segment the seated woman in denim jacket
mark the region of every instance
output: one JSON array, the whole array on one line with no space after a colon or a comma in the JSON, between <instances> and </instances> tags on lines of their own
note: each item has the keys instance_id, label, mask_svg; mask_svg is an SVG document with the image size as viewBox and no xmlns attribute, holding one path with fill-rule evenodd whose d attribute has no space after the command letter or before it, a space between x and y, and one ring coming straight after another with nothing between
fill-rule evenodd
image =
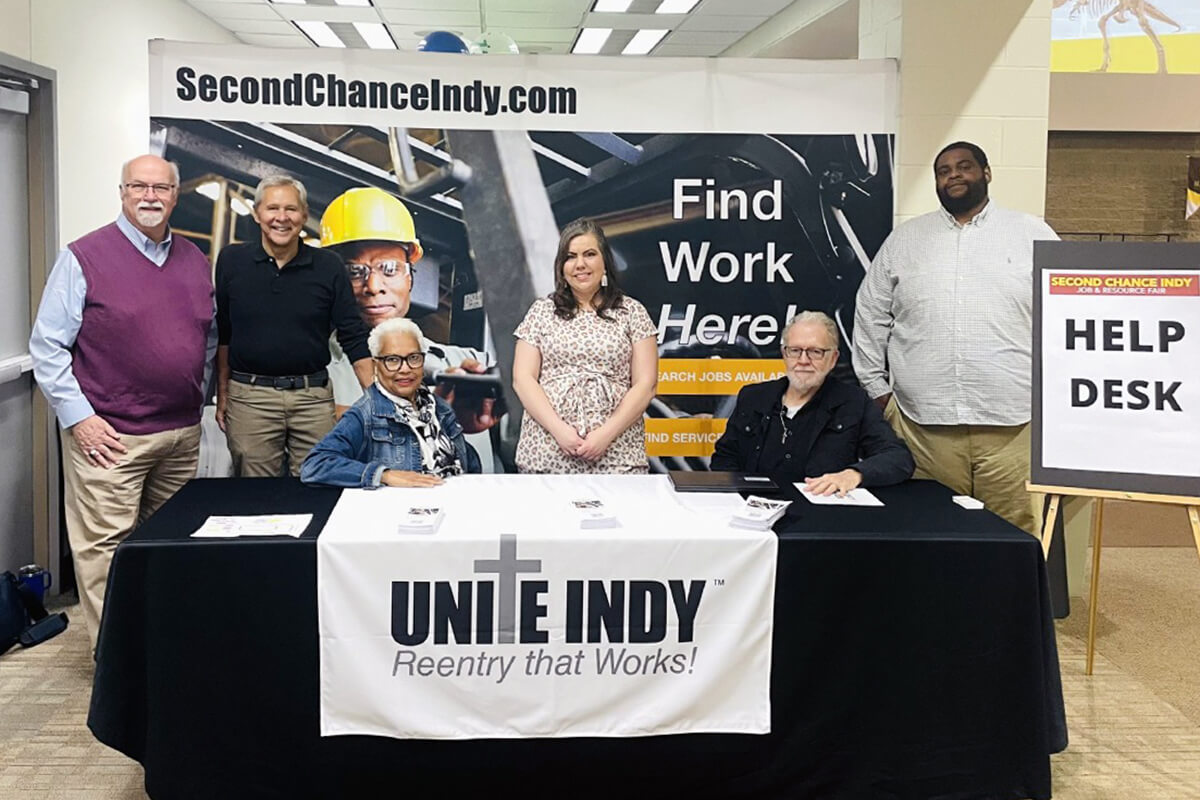
<instances>
[{"instance_id":1,"label":"seated woman in denim jacket","mask_svg":"<svg viewBox=\"0 0 1200 800\"><path fill-rule=\"evenodd\" d=\"M365 488L388 486L432 486L442 483L444 477L468 472L480 472L478 457L473 458L452 408L423 385L424 340L418 327L408 319L390 319L373 328L367 341L374 361L375 381L342 417L333 430L314 447L302 465L300 477L306 483Z\"/></svg>"}]
</instances>

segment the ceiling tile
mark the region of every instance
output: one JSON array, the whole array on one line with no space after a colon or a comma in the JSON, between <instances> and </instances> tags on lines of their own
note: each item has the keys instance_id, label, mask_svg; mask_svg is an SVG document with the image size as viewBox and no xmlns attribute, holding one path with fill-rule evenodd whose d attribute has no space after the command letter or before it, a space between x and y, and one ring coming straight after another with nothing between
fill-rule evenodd
<instances>
[{"instance_id":1,"label":"ceiling tile","mask_svg":"<svg viewBox=\"0 0 1200 800\"><path fill-rule=\"evenodd\" d=\"M550 13L504 12L493 12L489 10L486 15L488 28L494 30L506 31L511 28L577 28L583 20L583 15L573 10L561 11Z\"/></svg>"},{"instance_id":2,"label":"ceiling tile","mask_svg":"<svg viewBox=\"0 0 1200 800\"><path fill-rule=\"evenodd\" d=\"M194 0L190 5L210 17L217 17L237 19L277 20L281 19L272 6L262 2L256 3L229 3L212 0Z\"/></svg>"},{"instance_id":3,"label":"ceiling tile","mask_svg":"<svg viewBox=\"0 0 1200 800\"><path fill-rule=\"evenodd\" d=\"M687 19L676 28L680 31L698 31L707 32L720 31L739 32L744 33L756 28L768 19L768 17L744 15L737 16L695 15L689 15Z\"/></svg>"},{"instance_id":4,"label":"ceiling tile","mask_svg":"<svg viewBox=\"0 0 1200 800\"><path fill-rule=\"evenodd\" d=\"M418 27L425 30L433 30L456 29L465 26L479 27L480 19L477 6L474 11L468 10L448 10L426 11L381 8L379 10L387 22Z\"/></svg>"},{"instance_id":5,"label":"ceiling tile","mask_svg":"<svg viewBox=\"0 0 1200 800\"><path fill-rule=\"evenodd\" d=\"M594 0L484 0L485 14L489 17L496 12L543 12L575 13L580 18L591 9Z\"/></svg>"},{"instance_id":6,"label":"ceiling tile","mask_svg":"<svg viewBox=\"0 0 1200 800\"><path fill-rule=\"evenodd\" d=\"M735 16L742 14L754 16L771 16L792 4L793 0L704 0L693 10L692 15L702 15Z\"/></svg>"},{"instance_id":7,"label":"ceiling tile","mask_svg":"<svg viewBox=\"0 0 1200 800\"><path fill-rule=\"evenodd\" d=\"M273 20L233 19L221 17L211 17L214 21L231 31L239 33L272 34L288 35L296 33L296 29L291 22L277 19Z\"/></svg>"},{"instance_id":8,"label":"ceiling tile","mask_svg":"<svg viewBox=\"0 0 1200 800\"><path fill-rule=\"evenodd\" d=\"M400 9L420 11L425 14L431 10L458 11L468 11L479 12L479 0L373 0L373 4L380 9Z\"/></svg>"},{"instance_id":9,"label":"ceiling tile","mask_svg":"<svg viewBox=\"0 0 1200 800\"><path fill-rule=\"evenodd\" d=\"M388 27L398 45L403 49L412 50L422 38L429 33L431 29L425 26L418 26L389 24ZM436 30L448 30L468 40L478 39L482 32L478 26L461 26L450 28L440 28Z\"/></svg>"},{"instance_id":10,"label":"ceiling tile","mask_svg":"<svg viewBox=\"0 0 1200 800\"><path fill-rule=\"evenodd\" d=\"M247 44L263 47L287 47L291 48L304 47L313 47L310 41L298 32L296 36L288 36L269 34L235 34L239 40Z\"/></svg>"},{"instance_id":11,"label":"ceiling tile","mask_svg":"<svg viewBox=\"0 0 1200 800\"><path fill-rule=\"evenodd\" d=\"M577 28L542 28L538 29L526 28L515 28L507 27L503 29L495 28L491 30L502 32L510 36L519 43L525 41L543 43L560 43L573 44L578 32Z\"/></svg>"},{"instance_id":12,"label":"ceiling tile","mask_svg":"<svg viewBox=\"0 0 1200 800\"><path fill-rule=\"evenodd\" d=\"M705 45L675 45L664 43L658 46L653 52L653 56L693 57L714 56L725 48Z\"/></svg>"},{"instance_id":13,"label":"ceiling tile","mask_svg":"<svg viewBox=\"0 0 1200 800\"><path fill-rule=\"evenodd\" d=\"M635 30L647 28L654 29L670 29L682 26L683 22L688 19L688 15L678 14L653 14L607 13L588 13L582 22L585 27L606 27L614 29Z\"/></svg>"},{"instance_id":14,"label":"ceiling tile","mask_svg":"<svg viewBox=\"0 0 1200 800\"><path fill-rule=\"evenodd\" d=\"M289 20L322 21L332 23L374 22L380 22L377 10L370 7L340 6L293 5L276 6L280 16Z\"/></svg>"},{"instance_id":15,"label":"ceiling tile","mask_svg":"<svg viewBox=\"0 0 1200 800\"><path fill-rule=\"evenodd\" d=\"M742 34L738 32L696 31L688 31L680 30L671 32L664 44L683 45L708 45L726 47L741 38Z\"/></svg>"}]
</instances>

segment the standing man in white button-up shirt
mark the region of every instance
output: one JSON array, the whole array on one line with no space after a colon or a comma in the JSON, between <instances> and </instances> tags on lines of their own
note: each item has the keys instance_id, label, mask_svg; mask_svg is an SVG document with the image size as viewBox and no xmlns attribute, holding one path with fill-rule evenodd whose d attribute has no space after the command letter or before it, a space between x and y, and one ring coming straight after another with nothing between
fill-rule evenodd
<instances>
[{"instance_id":1,"label":"standing man in white button-up shirt","mask_svg":"<svg viewBox=\"0 0 1200 800\"><path fill-rule=\"evenodd\" d=\"M1032 534L1037 528L1033 505L1024 485L1029 475L1031 396L1032 270L1033 241L1059 238L1041 218L995 206L987 197L991 174L986 154L973 143L957 142L945 146L934 161L936 191L942 208L902 224L883 243L857 294L852 364L861 383L911 449L917 465L916 477L934 478L961 494L973 495L998 514Z\"/></svg>"}]
</instances>

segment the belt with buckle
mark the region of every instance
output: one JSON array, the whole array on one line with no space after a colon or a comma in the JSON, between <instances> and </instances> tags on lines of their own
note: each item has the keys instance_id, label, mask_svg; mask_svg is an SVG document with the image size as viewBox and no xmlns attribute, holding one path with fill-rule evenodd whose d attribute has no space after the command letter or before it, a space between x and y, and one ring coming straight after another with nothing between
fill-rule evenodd
<instances>
[{"instance_id":1,"label":"belt with buckle","mask_svg":"<svg viewBox=\"0 0 1200 800\"><path fill-rule=\"evenodd\" d=\"M284 390L325 387L329 381L327 369L309 375L289 376L267 376L235 371L231 371L230 377L233 381L254 386L264 386Z\"/></svg>"}]
</instances>

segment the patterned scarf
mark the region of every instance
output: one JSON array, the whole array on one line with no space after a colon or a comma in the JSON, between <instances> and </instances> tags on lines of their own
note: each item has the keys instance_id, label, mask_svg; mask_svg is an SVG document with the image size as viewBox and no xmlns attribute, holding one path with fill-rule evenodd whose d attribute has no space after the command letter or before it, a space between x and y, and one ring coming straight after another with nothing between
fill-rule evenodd
<instances>
[{"instance_id":1,"label":"patterned scarf","mask_svg":"<svg viewBox=\"0 0 1200 800\"><path fill-rule=\"evenodd\" d=\"M397 419L413 431L420 447L424 472L444 477L461 474L463 470L452 441L441 428L436 412L436 402L433 394L427 387L420 385L412 401L390 393L376 381L376 388L393 403Z\"/></svg>"}]
</instances>

